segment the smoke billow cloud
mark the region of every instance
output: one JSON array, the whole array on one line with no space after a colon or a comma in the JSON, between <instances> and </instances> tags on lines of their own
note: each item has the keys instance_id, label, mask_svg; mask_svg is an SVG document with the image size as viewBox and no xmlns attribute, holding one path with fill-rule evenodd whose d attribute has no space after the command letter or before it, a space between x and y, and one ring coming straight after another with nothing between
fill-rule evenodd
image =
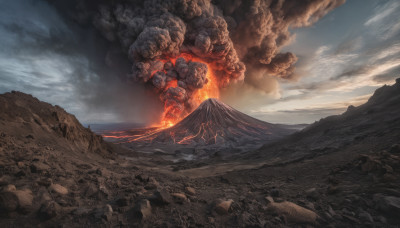
<instances>
[{"instance_id":1,"label":"smoke billow cloud","mask_svg":"<svg viewBox=\"0 0 400 228\"><path fill-rule=\"evenodd\" d=\"M194 107L193 95L207 83L207 72L212 71L219 88L223 88L235 82L242 81L258 90L269 90L271 86L261 81L266 77L277 77L287 80L291 80L295 78L294 70L297 59L296 55L289 52L281 54L280 49L294 38L288 29L311 25L333 9L343 4L346 0L309 0L305 1L291 0L132 0L117 0L113 1L99 0L79 0L72 6L67 14L80 24L86 26L94 26L106 40L113 44L117 44L126 57L132 63L131 71L127 73L127 79L153 88L168 109L167 115L178 116L191 111ZM182 58L182 54L193 56L196 60ZM107 54L108 62L114 62ZM177 81L176 85L170 86L172 81Z\"/></svg>"}]
</instances>

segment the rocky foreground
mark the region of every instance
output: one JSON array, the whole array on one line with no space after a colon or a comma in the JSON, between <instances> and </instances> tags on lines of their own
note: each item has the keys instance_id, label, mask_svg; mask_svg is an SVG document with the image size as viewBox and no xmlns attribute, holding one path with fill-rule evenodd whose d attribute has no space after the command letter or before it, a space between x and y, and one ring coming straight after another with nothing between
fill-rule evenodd
<instances>
[{"instance_id":1,"label":"rocky foreground","mask_svg":"<svg viewBox=\"0 0 400 228\"><path fill-rule=\"evenodd\" d=\"M345 140L347 146L315 156L304 157L298 160L284 160L262 166L250 166L251 160L243 160L241 165L249 165L241 170L217 170L221 165L216 161L193 164L180 171L174 171L177 165L153 158L145 163L139 157L127 156L129 150L108 144L89 130L81 126L77 120L59 107L41 102L29 95L17 92L0 95L0 212L0 227L30 227L34 226L49 227L398 227L400 210L400 146L393 141L400 134L396 124L392 124L392 129L374 142L375 147L362 143L349 143ZM254 160L259 160L264 156L258 156Z\"/></svg>"}]
</instances>

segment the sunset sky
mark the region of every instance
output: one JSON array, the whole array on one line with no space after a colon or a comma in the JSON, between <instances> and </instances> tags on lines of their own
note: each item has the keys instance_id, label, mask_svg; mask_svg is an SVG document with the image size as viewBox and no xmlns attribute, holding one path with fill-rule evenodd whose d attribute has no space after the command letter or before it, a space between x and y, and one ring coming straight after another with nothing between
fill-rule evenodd
<instances>
[{"instance_id":1,"label":"sunset sky","mask_svg":"<svg viewBox=\"0 0 400 228\"><path fill-rule=\"evenodd\" d=\"M345 4L332 11L310 27L291 29L296 38L282 50L295 53L299 59L296 65L297 81L278 80L278 90L273 93L246 92L238 100L227 98L223 101L243 112L260 119L274 123L311 123L329 115L340 114L350 105L358 105L364 103L375 90L385 84L393 84L400 71L400 0L348 0ZM141 122L139 117L128 118L117 113L118 106L114 106L111 100L108 105L96 104L88 106L82 93L76 93L77 85L83 86L87 80L96 80L97 76L93 66L86 55L80 52L86 46L80 41L81 37L70 30L66 23L53 7L42 1L0 0L0 93L16 90L31 94L44 101L59 105L75 115L82 123ZM107 98L116 92L104 90Z\"/></svg>"}]
</instances>

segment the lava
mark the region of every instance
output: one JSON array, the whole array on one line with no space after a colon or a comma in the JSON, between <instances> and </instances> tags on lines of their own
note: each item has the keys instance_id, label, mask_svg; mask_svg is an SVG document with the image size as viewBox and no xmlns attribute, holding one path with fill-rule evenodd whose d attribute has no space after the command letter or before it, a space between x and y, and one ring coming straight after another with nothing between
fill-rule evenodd
<instances>
[{"instance_id":1,"label":"lava","mask_svg":"<svg viewBox=\"0 0 400 228\"><path fill-rule=\"evenodd\" d=\"M219 98L219 91L217 79L216 79L210 64L198 58L186 53L183 53L178 56L174 58L167 58L159 60L164 63L168 62L172 63L175 68L177 58L184 58L188 62L190 61L195 62L199 62L207 65L207 75L206 73L207 83L203 87L195 91L191 98L193 107L192 111L198 107L202 102L210 98ZM191 112L184 112L181 114L170 115L170 113L174 113L178 112L170 105L166 102L164 102L164 111L160 123L153 125L155 127L165 129L174 126L178 122L187 116ZM179 80L175 79L167 83L164 89L165 91L171 87L178 87L178 81Z\"/></svg>"}]
</instances>

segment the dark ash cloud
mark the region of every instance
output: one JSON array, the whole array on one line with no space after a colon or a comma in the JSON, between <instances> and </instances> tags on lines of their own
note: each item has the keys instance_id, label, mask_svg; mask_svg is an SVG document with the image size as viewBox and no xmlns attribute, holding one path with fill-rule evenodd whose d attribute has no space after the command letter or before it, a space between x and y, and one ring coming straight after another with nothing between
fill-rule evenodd
<instances>
[{"instance_id":1,"label":"dark ash cloud","mask_svg":"<svg viewBox=\"0 0 400 228\"><path fill-rule=\"evenodd\" d=\"M123 0L111 1L100 0L100 1L85 0L67 4L54 3L58 9L71 17L82 25L95 27L103 37L111 43L119 46L120 50L131 63L132 67L129 78L148 86L153 86L155 94L159 94L165 104L175 104L177 110L183 110L182 113L189 112L194 108L192 104L193 95L207 83L204 77L205 71L212 71L216 77L219 88L225 87L233 83L242 81L256 89L269 92L275 89L276 83L267 84L271 76L288 80L296 79L295 69L294 65L298 59L293 53L281 53L280 49L294 38L289 32L290 28L310 26L330 11L344 3L344 0L311 0L307 1L285 0L263 0L245 1L237 0L233 1L223 0L176 0L160 1L156 0L128 1ZM170 63L169 59L179 57L183 54L189 54L208 64L207 70L195 63L199 61L186 59L189 74L183 73L181 67ZM185 95L185 99L166 100L170 81L178 81L175 87L179 87Z\"/></svg>"}]
</instances>

